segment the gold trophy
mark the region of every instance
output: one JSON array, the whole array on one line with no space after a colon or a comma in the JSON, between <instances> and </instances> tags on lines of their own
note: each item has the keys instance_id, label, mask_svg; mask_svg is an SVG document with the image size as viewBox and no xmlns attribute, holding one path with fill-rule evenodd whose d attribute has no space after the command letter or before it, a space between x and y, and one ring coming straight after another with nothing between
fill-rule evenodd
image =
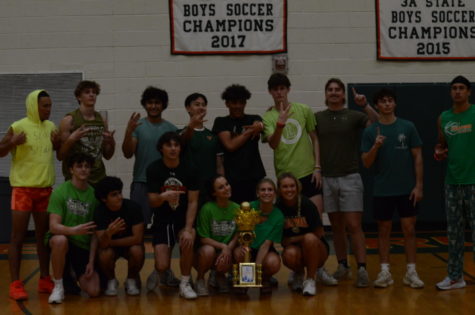
<instances>
[{"instance_id":1,"label":"gold trophy","mask_svg":"<svg viewBox=\"0 0 475 315\"><path fill-rule=\"evenodd\" d=\"M243 202L235 217L235 221L238 227L238 234L239 232L238 240L239 244L246 249L244 262L233 265L233 283L234 287L262 287L262 265L250 261L250 249L249 245L253 242L255 235L254 229L255 225L259 223L259 212L251 208L249 202Z\"/></svg>"}]
</instances>

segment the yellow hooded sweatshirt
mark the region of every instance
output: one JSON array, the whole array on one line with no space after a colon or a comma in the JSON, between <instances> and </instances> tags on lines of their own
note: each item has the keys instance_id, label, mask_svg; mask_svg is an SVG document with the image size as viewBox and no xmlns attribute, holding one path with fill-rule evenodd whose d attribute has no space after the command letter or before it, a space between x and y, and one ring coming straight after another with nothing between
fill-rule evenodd
<instances>
[{"instance_id":1,"label":"yellow hooded sweatshirt","mask_svg":"<svg viewBox=\"0 0 475 315\"><path fill-rule=\"evenodd\" d=\"M17 146L11 151L12 157L12 163L10 171L10 183L12 187L33 187L42 188L51 187L55 181L54 154L53 146L51 140L51 132L57 129L55 124L48 120L41 121L39 116L38 105L38 94L45 90L36 90L27 95L26 102L27 117L12 123L11 128L15 134L24 132L26 136L26 143Z\"/></svg>"}]
</instances>

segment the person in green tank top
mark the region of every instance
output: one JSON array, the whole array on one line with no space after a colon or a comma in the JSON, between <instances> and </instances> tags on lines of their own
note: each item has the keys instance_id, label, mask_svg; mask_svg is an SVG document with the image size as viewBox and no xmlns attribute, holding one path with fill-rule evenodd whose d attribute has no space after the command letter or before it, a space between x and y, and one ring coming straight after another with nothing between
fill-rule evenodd
<instances>
[{"instance_id":1,"label":"person in green tank top","mask_svg":"<svg viewBox=\"0 0 475 315\"><path fill-rule=\"evenodd\" d=\"M68 159L72 156L78 153L84 153L94 157L94 164L91 170L91 174L88 181L93 184L97 182L106 176L106 170L102 159L103 157L108 160L112 158L115 148L114 131L109 131L107 122L95 108L97 96L100 94L100 86L95 81L80 81L75 90L75 96L79 104L79 108L74 111L67 114L62 120L60 124L60 135L62 144L57 156L59 160L63 161L62 168L64 177L67 180L71 178L68 167Z\"/></svg>"},{"instance_id":2,"label":"person in green tank top","mask_svg":"<svg viewBox=\"0 0 475 315\"><path fill-rule=\"evenodd\" d=\"M200 242L201 246L198 250L196 268L198 272L196 286L196 291L199 296L208 296L208 290L204 280L204 275L208 270L213 269L216 271L216 280L219 293L225 293L229 292L229 288L225 274L231 270L233 261L232 253L237 243L236 224L234 220L239 205L230 200L231 194L231 187L225 177L218 175L208 181L208 196L210 201L204 204L199 213L197 220L197 232L200 238Z\"/></svg>"},{"instance_id":3,"label":"person in green tank top","mask_svg":"<svg viewBox=\"0 0 475 315\"><path fill-rule=\"evenodd\" d=\"M438 142L435 147L434 158L439 161L447 159L447 171L445 181L445 204L447 220L448 248L448 276L436 285L437 289L444 290L458 289L466 286L463 275L464 249L464 235L466 222L471 220L470 224L472 229L472 240L475 246L475 140L475 106L468 102L471 95L471 82L463 76L456 76L450 84L450 92L452 100L452 108L442 113L438 120Z\"/></svg>"},{"instance_id":4,"label":"person in green tank top","mask_svg":"<svg viewBox=\"0 0 475 315\"><path fill-rule=\"evenodd\" d=\"M259 211L260 217L260 222L256 225L254 229L256 236L253 242L250 246L252 260L256 263L262 265L263 277L263 286L261 289L261 294L266 294L271 293L272 289L271 284L271 277L279 271L281 266L281 259L274 246L277 243L281 243L284 223L284 216L280 210L273 205L276 197L276 187L274 182L268 178L264 178L258 182L256 189L258 200L251 202L251 208ZM233 251L236 262L244 262L245 253L246 249L240 246Z\"/></svg>"}]
</instances>

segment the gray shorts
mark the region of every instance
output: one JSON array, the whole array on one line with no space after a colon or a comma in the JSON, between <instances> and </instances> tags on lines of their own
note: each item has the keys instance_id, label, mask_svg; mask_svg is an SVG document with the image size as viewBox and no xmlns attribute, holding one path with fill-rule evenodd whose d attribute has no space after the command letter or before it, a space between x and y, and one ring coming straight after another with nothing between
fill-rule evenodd
<instances>
[{"instance_id":1,"label":"gray shorts","mask_svg":"<svg viewBox=\"0 0 475 315\"><path fill-rule=\"evenodd\" d=\"M363 212L363 185L361 177L359 173L351 174L339 177L323 177L323 193L324 209L326 213L343 212Z\"/></svg>"},{"instance_id":2,"label":"gray shorts","mask_svg":"<svg viewBox=\"0 0 475 315\"><path fill-rule=\"evenodd\" d=\"M140 205L142 209L144 221L144 225L150 224L153 212L149 205L148 192L146 183L138 182L132 182L131 186L130 195L130 200L134 201Z\"/></svg>"}]
</instances>

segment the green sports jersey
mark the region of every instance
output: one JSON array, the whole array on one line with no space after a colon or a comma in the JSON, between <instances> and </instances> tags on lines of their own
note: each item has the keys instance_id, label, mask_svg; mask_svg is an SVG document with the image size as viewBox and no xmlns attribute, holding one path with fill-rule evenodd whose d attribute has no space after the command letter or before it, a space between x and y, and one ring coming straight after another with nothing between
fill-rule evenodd
<instances>
[{"instance_id":1,"label":"green sports jersey","mask_svg":"<svg viewBox=\"0 0 475 315\"><path fill-rule=\"evenodd\" d=\"M471 105L469 109L460 113L454 113L452 109L445 111L441 114L441 128L447 143L448 149L448 160L447 173L445 181L448 184L456 185L475 184L475 132L474 128L475 124L475 106Z\"/></svg>"},{"instance_id":2,"label":"green sports jersey","mask_svg":"<svg viewBox=\"0 0 475 315\"><path fill-rule=\"evenodd\" d=\"M94 210L99 204L94 195L94 189L90 186L85 190L78 190L69 180L54 189L51 195L48 206L48 213L60 215L62 219L61 224L68 227L72 227L92 221L94 218ZM68 238L70 242L77 246L88 250L90 246L91 236L89 235L69 235ZM53 234L48 231L48 238Z\"/></svg>"},{"instance_id":3,"label":"green sports jersey","mask_svg":"<svg viewBox=\"0 0 475 315\"><path fill-rule=\"evenodd\" d=\"M280 210L276 207L273 207L272 212L268 215L266 220L259 224L255 225L255 231L256 237L251 245L251 248L258 249L266 240L270 240L274 243L281 243L283 231L284 221L284 216ZM256 200L256 201L251 202L251 209L259 210L260 206L260 202Z\"/></svg>"},{"instance_id":4,"label":"green sports jersey","mask_svg":"<svg viewBox=\"0 0 475 315\"><path fill-rule=\"evenodd\" d=\"M240 208L238 204L230 201L227 207L223 208L219 207L214 201L205 203L198 214L197 225L197 229L198 235L202 238L210 238L221 243L228 244L232 239L236 230L235 216L238 209Z\"/></svg>"},{"instance_id":5,"label":"green sports jersey","mask_svg":"<svg viewBox=\"0 0 475 315\"><path fill-rule=\"evenodd\" d=\"M310 108L306 105L298 103L291 103L291 107L289 113L289 117L283 130L279 145L274 149L274 166L277 177L284 172L292 172L298 179L312 174L315 164L314 149L309 133L315 130L315 118ZM274 107L263 115L264 130L264 139L272 135L275 131L279 113Z\"/></svg>"}]
</instances>

